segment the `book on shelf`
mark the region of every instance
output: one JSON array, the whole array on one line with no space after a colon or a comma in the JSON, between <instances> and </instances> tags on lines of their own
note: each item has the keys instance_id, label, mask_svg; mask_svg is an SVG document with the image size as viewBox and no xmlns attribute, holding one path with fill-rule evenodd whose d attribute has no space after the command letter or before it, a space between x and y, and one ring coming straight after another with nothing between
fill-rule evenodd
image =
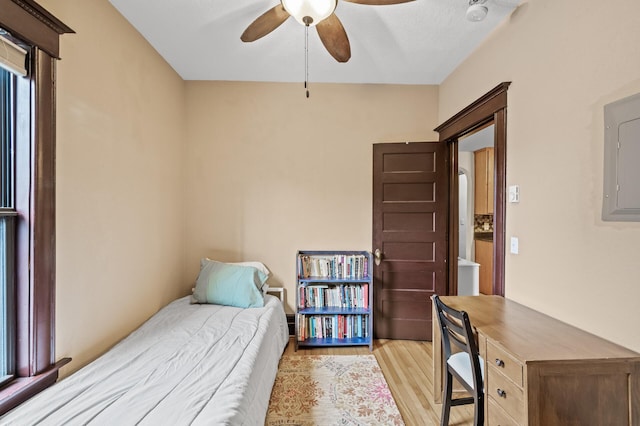
<instances>
[{"instance_id":1,"label":"book on shelf","mask_svg":"<svg viewBox=\"0 0 640 426\"><path fill-rule=\"evenodd\" d=\"M368 257L363 255L357 254L346 255L344 254L338 254L334 255L302 255L298 256L298 270L300 274L299 278L347 279L363 279L368 277Z\"/></svg>"},{"instance_id":2,"label":"book on shelf","mask_svg":"<svg viewBox=\"0 0 640 426\"><path fill-rule=\"evenodd\" d=\"M298 340L303 341L310 339L338 339L369 338L369 317L364 315L312 315L298 314Z\"/></svg>"},{"instance_id":3,"label":"book on shelf","mask_svg":"<svg viewBox=\"0 0 640 426\"><path fill-rule=\"evenodd\" d=\"M298 287L299 295L299 309L310 308L362 308L367 309L369 305L369 287L368 283L356 284L339 283L331 286L319 284L311 284Z\"/></svg>"}]
</instances>

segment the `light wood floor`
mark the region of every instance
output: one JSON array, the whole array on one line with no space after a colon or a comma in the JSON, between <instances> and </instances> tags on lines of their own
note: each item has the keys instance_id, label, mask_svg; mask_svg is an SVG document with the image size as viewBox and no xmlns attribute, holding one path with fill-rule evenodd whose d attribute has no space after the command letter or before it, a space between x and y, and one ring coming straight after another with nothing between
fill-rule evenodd
<instances>
[{"instance_id":1,"label":"light wood floor","mask_svg":"<svg viewBox=\"0 0 640 426\"><path fill-rule=\"evenodd\" d=\"M432 343L400 340L375 340L373 352L382 370L402 416L407 426L416 426L439 425L442 406L433 402ZM345 347L301 348L296 352L294 348L294 343L292 339L284 352L290 356L311 354L322 355L348 355L369 354L368 347ZM473 423L473 408L470 404L466 406L452 407L450 417L450 425L469 425Z\"/></svg>"}]
</instances>

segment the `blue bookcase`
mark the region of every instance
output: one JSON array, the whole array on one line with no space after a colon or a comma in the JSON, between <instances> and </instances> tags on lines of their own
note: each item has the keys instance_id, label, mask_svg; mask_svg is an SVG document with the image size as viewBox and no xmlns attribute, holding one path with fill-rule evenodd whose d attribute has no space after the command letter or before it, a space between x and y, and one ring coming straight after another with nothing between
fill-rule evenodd
<instances>
[{"instance_id":1,"label":"blue bookcase","mask_svg":"<svg viewBox=\"0 0 640 426\"><path fill-rule=\"evenodd\" d=\"M296 349L300 346L310 347L329 346L346 346L367 345L371 351L373 347L373 302L372 257L370 252L364 251L298 251L296 261L296 296L295 337Z\"/></svg>"}]
</instances>

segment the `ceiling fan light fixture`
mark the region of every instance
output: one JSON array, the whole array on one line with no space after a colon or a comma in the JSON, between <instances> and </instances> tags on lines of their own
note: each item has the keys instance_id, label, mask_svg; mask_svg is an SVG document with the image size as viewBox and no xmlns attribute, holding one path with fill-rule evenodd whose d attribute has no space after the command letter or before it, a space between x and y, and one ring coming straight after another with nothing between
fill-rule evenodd
<instances>
[{"instance_id":1,"label":"ceiling fan light fixture","mask_svg":"<svg viewBox=\"0 0 640 426\"><path fill-rule=\"evenodd\" d=\"M488 8L484 4L487 0L469 0L469 6L466 13L466 17L469 21L476 22L482 21L486 16L488 12Z\"/></svg>"},{"instance_id":2,"label":"ceiling fan light fixture","mask_svg":"<svg viewBox=\"0 0 640 426\"><path fill-rule=\"evenodd\" d=\"M282 5L287 12L297 20L300 24L305 25L314 26L331 15L334 11L337 4L337 0L281 0Z\"/></svg>"}]
</instances>

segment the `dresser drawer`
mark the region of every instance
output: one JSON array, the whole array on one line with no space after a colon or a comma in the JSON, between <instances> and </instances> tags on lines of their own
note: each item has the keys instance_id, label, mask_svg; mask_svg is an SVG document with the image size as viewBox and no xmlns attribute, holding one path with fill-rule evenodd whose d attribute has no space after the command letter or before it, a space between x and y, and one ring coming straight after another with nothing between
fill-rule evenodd
<instances>
[{"instance_id":1,"label":"dresser drawer","mask_svg":"<svg viewBox=\"0 0 640 426\"><path fill-rule=\"evenodd\" d=\"M524 416L524 397L523 390L508 379L498 370L491 365L488 369L487 385L488 401L493 401L500 407L519 424L523 424Z\"/></svg>"},{"instance_id":2,"label":"dresser drawer","mask_svg":"<svg viewBox=\"0 0 640 426\"><path fill-rule=\"evenodd\" d=\"M492 398L488 398L488 411L485 416L486 418L486 424L489 426L522 426L508 415Z\"/></svg>"},{"instance_id":3,"label":"dresser drawer","mask_svg":"<svg viewBox=\"0 0 640 426\"><path fill-rule=\"evenodd\" d=\"M487 363L495 367L516 384L521 387L523 386L523 368L522 364L506 351L494 344L489 339L487 342Z\"/></svg>"}]
</instances>

